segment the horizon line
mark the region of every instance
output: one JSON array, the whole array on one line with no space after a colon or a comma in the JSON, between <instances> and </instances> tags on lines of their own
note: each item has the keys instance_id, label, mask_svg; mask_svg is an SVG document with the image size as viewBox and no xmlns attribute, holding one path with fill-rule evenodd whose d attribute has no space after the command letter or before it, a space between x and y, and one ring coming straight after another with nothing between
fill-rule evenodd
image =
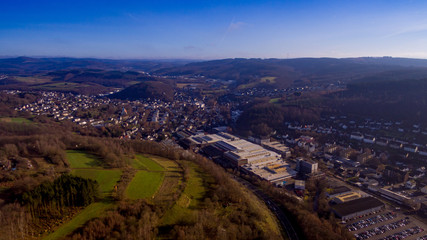
<instances>
[{"instance_id":1,"label":"horizon line","mask_svg":"<svg viewBox=\"0 0 427 240\"><path fill-rule=\"evenodd\" d=\"M139 58L122 58L102 57L86 56L88 57L65 56L60 56L38 55L0 55L0 59L26 58L43 59L51 58L52 59L66 58L69 59L86 59L109 60L114 60L121 61L119 60L126 61L124 60L133 61L211 61L215 60L236 59L260 59L264 60L271 59L276 59L280 60L293 59L345 59L370 58L395 58L408 59L423 60L427 60L427 58L402 57L400 56L375 56L341 57L332 57L328 56L318 57L312 57L308 56L300 57L287 58L267 57L236 57L214 58L207 58L203 59L199 58L164 58L160 57L156 58L155 57Z\"/></svg>"}]
</instances>

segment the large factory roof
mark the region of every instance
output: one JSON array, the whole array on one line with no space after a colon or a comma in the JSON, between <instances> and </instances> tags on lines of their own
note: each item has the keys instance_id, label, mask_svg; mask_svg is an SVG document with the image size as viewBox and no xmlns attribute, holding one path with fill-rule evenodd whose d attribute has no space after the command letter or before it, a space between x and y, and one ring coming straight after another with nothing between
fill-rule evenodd
<instances>
[{"instance_id":1,"label":"large factory roof","mask_svg":"<svg viewBox=\"0 0 427 240\"><path fill-rule=\"evenodd\" d=\"M384 206L384 203L377 199L373 197L364 197L366 198L361 198L350 201L344 203L338 204L333 207L334 211L340 216L345 216L356 213L371 209L382 206Z\"/></svg>"}]
</instances>

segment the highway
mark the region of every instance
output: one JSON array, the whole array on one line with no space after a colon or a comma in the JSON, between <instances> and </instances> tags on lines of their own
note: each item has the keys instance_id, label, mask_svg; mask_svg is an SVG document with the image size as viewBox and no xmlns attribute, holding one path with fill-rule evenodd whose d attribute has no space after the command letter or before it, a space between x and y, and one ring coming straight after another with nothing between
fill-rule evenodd
<instances>
[{"instance_id":1,"label":"highway","mask_svg":"<svg viewBox=\"0 0 427 240\"><path fill-rule=\"evenodd\" d=\"M285 231L290 240L298 240L300 239L288 218L278 205L268 196L264 193L258 188L251 183L243 179L231 174L233 178L255 194L258 198L265 202L269 209L274 213L278 220L281 226Z\"/></svg>"}]
</instances>

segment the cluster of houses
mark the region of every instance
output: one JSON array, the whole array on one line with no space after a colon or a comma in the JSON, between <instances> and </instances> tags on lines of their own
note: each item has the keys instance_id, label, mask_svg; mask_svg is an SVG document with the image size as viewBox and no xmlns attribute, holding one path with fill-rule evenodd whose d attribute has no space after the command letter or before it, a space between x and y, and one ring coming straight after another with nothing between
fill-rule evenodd
<instances>
[{"instance_id":1,"label":"cluster of houses","mask_svg":"<svg viewBox=\"0 0 427 240\"><path fill-rule=\"evenodd\" d=\"M272 88L274 89L266 88L260 88L254 87L237 90L234 94L238 96L261 97L267 97L274 98L292 95L296 93L309 92L317 91L332 90L342 89L346 86L338 82L334 84L321 84L317 86L292 87L286 88Z\"/></svg>"},{"instance_id":2,"label":"cluster of houses","mask_svg":"<svg viewBox=\"0 0 427 240\"><path fill-rule=\"evenodd\" d=\"M423 191L427 186L425 182L426 172L425 167L419 167L415 169L411 169L402 165L401 166L383 165L383 168L379 167L375 169L369 166L369 162L376 158L385 158L384 154L380 156L369 149L361 150L356 150L349 147L346 148L335 144L325 144L322 155L318 155L334 175L339 178L363 189L376 193L386 198L393 198L397 203L412 206L423 202L427 200L427 196ZM401 196L404 196L405 201L402 201Z\"/></svg>"},{"instance_id":3,"label":"cluster of houses","mask_svg":"<svg viewBox=\"0 0 427 240\"><path fill-rule=\"evenodd\" d=\"M332 116L328 118L322 118L321 123L313 124L285 123L288 129L301 132L310 132L318 134L324 134L333 136L339 138L342 142L342 144L348 144L352 141L356 141L362 143L375 145L383 147L387 147L413 153L417 153L422 156L427 156L427 146L421 143L423 140L413 140L418 136L419 139L424 139L427 134L427 128L417 124L408 125L402 122L384 121L377 121L370 119L361 119L363 120L350 119L346 116ZM404 139L399 139L395 137L389 137L380 135L385 131L391 135L403 136L405 133L412 138Z\"/></svg>"},{"instance_id":4,"label":"cluster of houses","mask_svg":"<svg viewBox=\"0 0 427 240\"><path fill-rule=\"evenodd\" d=\"M374 144L385 147L388 147L393 149L402 150L406 152L419 154L419 155L427 157L427 146L425 145L414 143L410 143L406 141L391 138L383 137L376 138L375 136L367 134L363 135L362 133L358 132L354 132L350 134L350 139L352 139L363 142L363 143Z\"/></svg>"},{"instance_id":5,"label":"cluster of houses","mask_svg":"<svg viewBox=\"0 0 427 240\"><path fill-rule=\"evenodd\" d=\"M182 94L176 94L174 102L167 102L156 99L149 99L138 101L129 101L113 99L108 98L108 95L98 96L75 95L71 93L49 92L36 92L41 95L36 102L17 107L16 111L27 111L34 115L47 115L59 121L71 121L83 127L91 126L96 127L106 127L117 126L122 128L122 138L142 138L152 140L168 138L175 132L182 129L197 129L226 123L227 119L221 114L219 107L207 107L202 99L186 96ZM106 107L113 107L115 111L105 111ZM11 94L16 94L20 91L7 91ZM90 114L94 112L99 114Z\"/></svg>"}]
</instances>

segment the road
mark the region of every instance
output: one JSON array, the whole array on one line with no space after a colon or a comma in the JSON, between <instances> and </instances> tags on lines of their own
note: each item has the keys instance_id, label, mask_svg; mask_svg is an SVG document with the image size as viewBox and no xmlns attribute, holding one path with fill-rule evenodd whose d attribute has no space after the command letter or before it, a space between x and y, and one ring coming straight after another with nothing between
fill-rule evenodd
<instances>
[{"instance_id":1,"label":"road","mask_svg":"<svg viewBox=\"0 0 427 240\"><path fill-rule=\"evenodd\" d=\"M245 180L234 175L231 175L234 179L243 185L248 189L252 191L258 198L265 202L269 209L274 213L283 229L285 230L289 239L294 240L299 240L300 238L296 232L288 218L278 205L268 196L264 193L258 188L251 183Z\"/></svg>"}]
</instances>

